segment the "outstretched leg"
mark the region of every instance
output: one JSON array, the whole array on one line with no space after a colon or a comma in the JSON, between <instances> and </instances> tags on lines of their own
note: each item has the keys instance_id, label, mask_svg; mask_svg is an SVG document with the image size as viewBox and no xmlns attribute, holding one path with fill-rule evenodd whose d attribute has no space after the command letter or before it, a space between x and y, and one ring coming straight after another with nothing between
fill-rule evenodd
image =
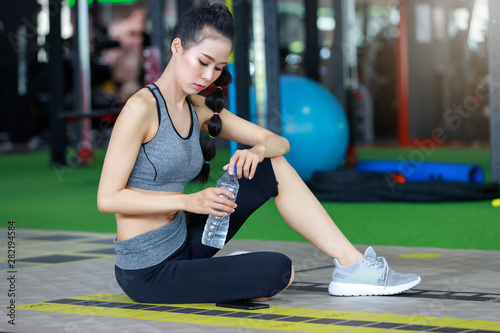
<instances>
[{"instance_id":1,"label":"outstretched leg","mask_svg":"<svg viewBox=\"0 0 500 333\"><path fill-rule=\"evenodd\" d=\"M278 184L279 193L274 199L279 212L290 227L304 237L320 250L330 257L335 258L343 265L349 265L364 257L350 242L336 225L321 204L303 181L295 170L282 155L271 159L272 164Z\"/></svg>"},{"instance_id":2,"label":"outstretched leg","mask_svg":"<svg viewBox=\"0 0 500 333\"><path fill-rule=\"evenodd\" d=\"M419 275L397 273L390 269L384 257L377 257L373 248L369 247L364 255L355 248L338 228L322 206L297 173L284 157L271 158L272 164L278 185L279 194L275 198L275 203L285 221L297 232L307 239L320 250L334 259L335 268L332 274L332 281L329 286L329 294L337 296L387 295L400 293L412 288L421 282Z\"/></svg>"}]
</instances>

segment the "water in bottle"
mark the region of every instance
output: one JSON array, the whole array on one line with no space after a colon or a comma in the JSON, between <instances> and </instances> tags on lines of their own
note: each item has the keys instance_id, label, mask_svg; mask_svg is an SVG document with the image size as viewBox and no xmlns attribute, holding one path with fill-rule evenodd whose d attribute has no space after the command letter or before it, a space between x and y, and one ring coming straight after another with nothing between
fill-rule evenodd
<instances>
[{"instance_id":1,"label":"water in bottle","mask_svg":"<svg viewBox=\"0 0 500 333\"><path fill-rule=\"evenodd\" d=\"M221 249L224 246L229 226L230 214L222 217L211 215L207 219L202 237L202 244L212 247ZM232 175L230 175L228 171L217 181L217 187L224 187L233 193L236 198L239 187L238 179L236 173L236 166ZM223 197L230 199L228 200L234 201L235 199L228 198L227 196L221 195Z\"/></svg>"}]
</instances>

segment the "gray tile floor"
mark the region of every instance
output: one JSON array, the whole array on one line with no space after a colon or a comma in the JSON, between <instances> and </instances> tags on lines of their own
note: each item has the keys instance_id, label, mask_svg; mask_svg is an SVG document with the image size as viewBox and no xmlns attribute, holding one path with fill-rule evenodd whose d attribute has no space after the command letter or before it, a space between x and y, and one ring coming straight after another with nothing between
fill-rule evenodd
<instances>
[{"instance_id":1,"label":"gray tile floor","mask_svg":"<svg viewBox=\"0 0 500 333\"><path fill-rule=\"evenodd\" d=\"M376 297L330 297L327 290L333 265L331 260L307 243L232 240L218 255L226 255L234 251L249 251L266 250L283 252L292 258L297 274L292 287L271 299L268 303L271 308L252 312L233 310L225 315L212 305L184 305L172 308L172 311L130 310L120 309L130 302L116 283L113 272L114 256L112 234L27 230L18 231L15 238L16 261L14 267L8 267L8 231L0 228L0 296L1 304L0 331L14 332L257 332L293 331L310 332L330 332L344 330L355 332L376 332L385 330L447 332L500 332L500 252L422 248L375 246L377 253L387 259L392 268L402 272L414 272L421 275L423 282L412 291L398 296ZM74 299L89 295L88 300L97 300L99 305L111 301L119 303L98 307ZM15 325L9 324L9 303L12 298L15 302ZM15 294L14 298L7 295L13 287ZM57 300L73 304L50 303ZM359 245L359 250L363 251L367 246ZM14 275L14 280L7 280Z\"/></svg>"}]
</instances>

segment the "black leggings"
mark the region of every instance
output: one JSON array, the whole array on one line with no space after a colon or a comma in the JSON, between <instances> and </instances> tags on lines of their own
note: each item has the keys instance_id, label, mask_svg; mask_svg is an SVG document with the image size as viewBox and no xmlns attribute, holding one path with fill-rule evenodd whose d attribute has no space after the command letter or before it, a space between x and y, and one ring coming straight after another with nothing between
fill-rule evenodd
<instances>
[{"instance_id":1,"label":"black leggings","mask_svg":"<svg viewBox=\"0 0 500 333\"><path fill-rule=\"evenodd\" d=\"M150 303L211 303L273 296L285 288L290 281L292 264L290 259L283 254L272 252L261 252L212 258L219 250L200 243L207 215L186 213L188 234L184 244L173 254L158 265L138 270L125 270L115 266L115 273L118 284L130 298L137 302ZM226 243L232 238L250 215L270 198L278 194L277 182L269 159L265 159L258 167L253 180L240 179L240 187L236 202L238 206L230 218L230 224Z\"/></svg>"}]
</instances>

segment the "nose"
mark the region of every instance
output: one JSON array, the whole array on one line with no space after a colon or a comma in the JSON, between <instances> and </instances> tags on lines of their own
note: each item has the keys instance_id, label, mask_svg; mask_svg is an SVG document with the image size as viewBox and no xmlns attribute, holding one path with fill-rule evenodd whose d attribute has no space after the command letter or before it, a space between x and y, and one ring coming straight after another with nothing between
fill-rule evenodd
<instances>
[{"instance_id":1,"label":"nose","mask_svg":"<svg viewBox=\"0 0 500 333\"><path fill-rule=\"evenodd\" d=\"M202 78L208 81L210 81L212 79L214 71L214 69L209 66L207 68L206 67L202 73Z\"/></svg>"}]
</instances>

